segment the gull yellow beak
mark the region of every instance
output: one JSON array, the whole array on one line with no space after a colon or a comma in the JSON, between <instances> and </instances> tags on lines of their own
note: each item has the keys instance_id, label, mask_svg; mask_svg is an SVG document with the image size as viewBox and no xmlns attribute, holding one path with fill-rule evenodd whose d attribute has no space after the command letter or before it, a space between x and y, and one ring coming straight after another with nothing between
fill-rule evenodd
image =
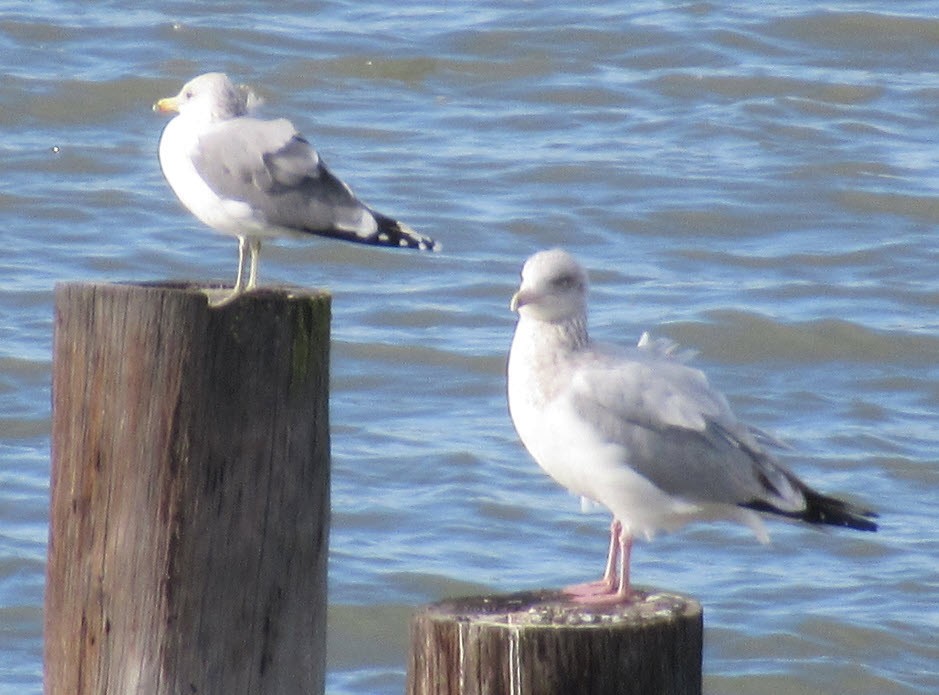
<instances>
[{"instance_id":1,"label":"gull yellow beak","mask_svg":"<svg viewBox=\"0 0 939 695\"><path fill-rule=\"evenodd\" d=\"M178 97L168 97L158 100L153 106L153 111L160 113L178 113L179 110L178 105Z\"/></svg>"},{"instance_id":2,"label":"gull yellow beak","mask_svg":"<svg viewBox=\"0 0 939 695\"><path fill-rule=\"evenodd\" d=\"M529 303L531 299L530 293L527 293L520 289L512 297L510 303L510 310L513 312L517 312L523 306Z\"/></svg>"}]
</instances>

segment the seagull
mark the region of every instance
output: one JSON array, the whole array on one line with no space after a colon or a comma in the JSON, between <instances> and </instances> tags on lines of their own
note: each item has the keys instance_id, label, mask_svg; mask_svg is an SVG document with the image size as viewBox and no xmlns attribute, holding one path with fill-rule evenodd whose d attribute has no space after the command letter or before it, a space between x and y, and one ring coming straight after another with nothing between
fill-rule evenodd
<instances>
[{"instance_id":1,"label":"seagull","mask_svg":"<svg viewBox=\"0 0 939 695\"><path fill-rule=\"evenodd\" d=\"M235 87L225 74L215 72L201 75L187 82L176 96L161 99L154 104L154 111L178 114L166 124L159 142L159 160L165 178L184 206L210 228L238 237L239 263L235 288L223 304L256 287L261 242L264 238L288 235L316 235L365 244L436 250L437 242L363 204L348 186L331 173L311 144L301 136L287 119L263 120L249 116L249 92ZM251 267L245 283L246 253Z\"/></svg>"},{"instance_id":2,"label":"seagull","mask_svg":"<svg viewBox=\"0 0 939 695\"><path fill-rule=\"evenodd\" d=\"M670 531L698 520L732 520L749 526L762 543L770 540L759 513L866 531L876 531L875 514L815 491L775 460L769 448L785 446L769 434L738 421L724 396L712 387L702 372L685 364L689 357L669 341L644 335L636 347L620 349L592 342L587 329L587 273L574 257L560 248L534 253L523 266L520 286L509 305L519 316L508 359L507 385L510 414L520 439L534 459L555 481L575 494L607 508L613 514L607 563L601 580L564 589L577 602L598 604L626 602L636 597L629 584L629 560L635 535L650 539L658 531Z\"/></svg>"}]
</instances>

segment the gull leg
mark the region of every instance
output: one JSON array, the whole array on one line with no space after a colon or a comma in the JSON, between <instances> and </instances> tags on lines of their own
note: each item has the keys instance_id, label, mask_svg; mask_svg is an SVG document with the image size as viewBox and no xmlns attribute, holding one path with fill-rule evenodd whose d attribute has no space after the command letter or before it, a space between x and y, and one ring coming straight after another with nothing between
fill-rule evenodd
<instances>
[{"instance_id":1,"label":"gull leg","mask_svg":"<svg viewBox=\"0 0 939 695\"><path fill-rule=\"evenodd\" d=\"M227 305L245 291L244 279L245 259L245 252L248 242L246 237L238 236L238 246L239 260L236 281L233 290L229 293L224 294L220 299L212 299L225 290L205 290L209 297L209 306L217 308Z\"/></svg>"},{"instance_id":2,"label":"gull leg","mask_svg":"<svg viewBox=\"0 0 939 695\"><path fill-rule=\"evenodd\" d=\"M612 589L615 588L615 579L614 579L620 547L620 538L622 531L622 525L620 521L614 517L611 523L610 532L610 544L607 561L605 568L604 574L601 581Z\"/></svg>"},{"instance_id":3,"label":"gull leg","mask_svg":"<svg viewBox=\"0 0 939 695\"><path fill-rule=\"evenodd\" d=\"M255 288L257 284L257 279L261 244L260 238L251 238L248 243L250 255L250 271L246 289L251 290Z\"/></svg>"},{"instance_id":4,"label":"gull leg","mask_svg":"<svg viewBox=\"0 0 939 695\"><path fill-rule=\"evenodd\" d=\"M632 535L628 533L621 533L619 538L620 554L620 568L618 580L618 587L616 593L617 600L624 601L632 597L634 593L631 588L629 576L630 572L630 562L633 539Z\"/></svg>"},{"instance_id":5,"label":"gull leg","mask_svg":"<svg viewBox=\"0 0 939 695\"><path fill-rule=\"evenodd\" d=\"M620 538L622 526L618 519L614 518L611 523L610 530L610 542L606 564L603 576L597 581L565 587L564 593L572 596L576 599L596 596L605 596L613 594L617 588L617 562L620 549Z\"/></svg>"},{"instance_id":6,"label":"gull leg","mask_svg":"<svg viewBox=\"0 0 939 695\"><path fill-rule=\"evenodd\" d=\"M246 237L238 236L238 246L239 260L236 281L232 295L235 296L241 293L244 289L244 285L245 253L248 241Z\"/></svg>"},{"instance_id":7,"label":"gull leg","mask_svg":"<svg viewBox=\"0 0 939 695\"><path fill-rule=\"evenodd\" d=\"M615 519L611 525L611 546L603 578L599 581L566 589L564 593L571 595L574 602L595 605L609 605L627 602L636 597L630 585L629 579L630 559L633 540L631 533L623 529L621 522Z\"/></svg>"}]
</instances>

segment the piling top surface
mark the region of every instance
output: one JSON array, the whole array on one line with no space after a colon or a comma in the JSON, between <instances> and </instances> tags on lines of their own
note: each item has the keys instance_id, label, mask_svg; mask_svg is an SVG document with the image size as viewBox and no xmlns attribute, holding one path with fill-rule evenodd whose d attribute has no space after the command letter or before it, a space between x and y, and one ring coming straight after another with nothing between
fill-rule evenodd
<instances>
[{"instance_id":1,"label":"piling top surface","mask_svg":"<svg viewBox=\"0 0 939 695\"><path fill-rule=\"evenodd\" d=\"M61 288L93 287L97 289L108 289L112 291L132 291L136 289L170 292L177 292L197 297L202 296L208 301L226 297L232 292L232 286L219 283L209 283L189 281L150 281L148 282L122 282L112 283L74 282L58 283ZM321 298L331 296L327 290L289 285L265 285L239 295L236 301L274 299Z\"/></svg>"},{"instance_id":2,"label":"piling top surface","mask_svg":"<svg viewBox=\"0 0 939 695\"><path fill-rule=\"evenodd\" d=\"M626 623L647 623L673 619L680 616L700 615L702 608L696 600L688 596L649 588L636 588L635 599L618 604L597 606L575 603L569 596L558 590L538 590L496 595L469 597L445 600L430 605L424 610L430 618L477 622L484 621L506 625L531 626L605 626Z\"/></svg>"}]
</instances>

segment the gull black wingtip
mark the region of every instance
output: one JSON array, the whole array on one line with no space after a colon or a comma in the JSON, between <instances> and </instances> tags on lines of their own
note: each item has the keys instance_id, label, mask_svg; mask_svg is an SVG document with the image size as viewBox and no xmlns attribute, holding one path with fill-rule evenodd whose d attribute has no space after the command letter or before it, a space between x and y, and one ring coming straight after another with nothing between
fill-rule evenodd
<instances>
[{"instance_id":1,"label":"gull black wingtip","mask_svg":"<svg viewBox=\"0 0 939 695\"><path fill-rule=\"evenodd\" d=\"M841 500L818 493L810 489L804 489L805 509L793 512L781 510L762 500L749 502L740 506L758 511L798 520L816 525L837 526L865 532L878 532L878 524L872 520L879 518L879 514L871 510L862 509Z\"/></svg>"}]
</instances>

